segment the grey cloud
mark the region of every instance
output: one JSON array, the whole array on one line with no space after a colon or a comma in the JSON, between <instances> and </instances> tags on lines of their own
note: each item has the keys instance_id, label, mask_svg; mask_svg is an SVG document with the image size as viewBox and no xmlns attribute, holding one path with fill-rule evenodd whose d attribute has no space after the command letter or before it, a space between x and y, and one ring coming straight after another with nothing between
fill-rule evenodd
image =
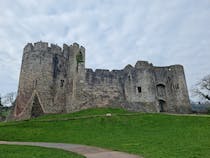
<instances>
[{"instance_id":1,"label":"grey cloud","mask_svg":"<svg viewBox=\"0 0 210 158\"><path fill-rule=\"evenodd\" d=\"M129 64L135 64L136 60L148 60L156 65L160 65L183 64L185 67L188 87L190 87L203 76L209 73L210 41L210 31L208 27L210 23L209 15L210 1L208 0L199 1L195 0L179 0L169 1L155 0L151 1L143 0L97 0L80 0L76 1L70 0L63 0L58 3L56 0L9 0L0 2L0 58L1 72L0 76L7 76L1 78L0 81L4 83L0 85L4 91L16 90L19 71L22 54L22 49L27 42L35 42L40 40L61 45L65 43L69 44L77 42L85 46L87 51L87 67L98 68L120 69Z\"/></svg>"}]
</instances>

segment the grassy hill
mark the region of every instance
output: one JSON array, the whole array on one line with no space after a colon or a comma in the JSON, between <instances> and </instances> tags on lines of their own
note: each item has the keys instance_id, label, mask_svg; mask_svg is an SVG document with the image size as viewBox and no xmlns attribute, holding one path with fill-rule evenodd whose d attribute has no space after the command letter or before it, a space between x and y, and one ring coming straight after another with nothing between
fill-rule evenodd
<instances>
[{"instance_id":1,"label":"grassy hill","mask_svg":"<svg viewBox=\"0 0 210 158\"><path fill-rule=\"evenodd\" d=\"M102 109L90 109L70 114L50 115L43 116L36 119L18 122L0 123L0 140L19 141L30 141L53 142L59 142L83 144L91 145L123 151L141 155L147 158L161 158L165 157L194 158L203 157L207 158L210 157L210 117L188 116L179 116L163 114L155 114L135 113L127 112L121 109ZM104 116L107 113L112 113L111 117Z\"/></svg>"}]
</instances>

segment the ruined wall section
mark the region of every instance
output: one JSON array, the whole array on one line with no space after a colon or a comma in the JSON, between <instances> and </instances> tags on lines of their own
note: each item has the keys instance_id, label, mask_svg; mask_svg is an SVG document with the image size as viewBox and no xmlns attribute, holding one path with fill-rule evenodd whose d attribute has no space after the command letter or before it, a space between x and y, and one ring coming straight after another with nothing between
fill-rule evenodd
<instances>
[{"instance_id":1,"label":"ruined wall section","mask_svg":"<svg viewBox=\"0 0 210 158\"><path fill-rule=\"evenodd\" d=\"M64 56L67 56L67 78L68 78L66 90L66 111L68 112L80 110L81 105L85 103L84 102L83 96L85 95L83 90L85 82L85 48L81 46L80 47L77 43L73 43L73 45L70 45L67 49L67 45L66 48L68 51L66 50L67 53L64 54Z\"/></svg>"},{"instance_id":2,"label":"ruined wall section","mask_svg":"<svg viewBox=\"0 0 210 158\"><path fill-rule=\"evenodd\" d=\"M124 85L126 100L129 104L128 105L127 109L134 111L135 111L156 112L157 110L155 82L153 66L147 62L145 61L139 61L135 64L135 68L130 65L126 66L124 70Z\"/></svg>"},{"instance_id":3,"label":"ruined wall section","mask_svg":"<svg viewBox=\"0 0 210 158\"><path fill-rule=\"evenodd\" d=\"M110 70L97 69L94 71L91 69L86 69L85 82L85 86L83 90L84 90L86 95L84 96L84 100L86 100L83 108L94 107L95 107L118 106L116 105L116 101L120 102L120 101L124 100L123 88L120 82L121 76L122 76L122 72L121 70L117 70L109 71Z\"/></svg>"},{"instance_id":4,"label":"ruined wall section","mask_svg":"<svg viewBox=\"0 0 210 158\"><path fill-rule=\"evenodd\" d=\"M86 84L84 90L87 94L85 107L104 107L108 106L115 107L122 107L129 110L136 111L154 112L158 111L157 106L156 95L155 80L153 68L149 63L141 61L136 63L135 68L130 65L126 66L123 70L115 70L111 71L107 70L97 69L94 71L91 69L86 69L86 78L85 76Z\"/></svg>"},{"instance_id":5,"label":"ruined wall section","mask_svg":"<svg viewBox=\"0 0 210 158\"><path fill-rule=\"evenodd\" d=\"M172 71L172 68L170 67L155 67L154 70L155 68L156 86L157 95L156 93L157 99L157 100L159 107L159 111L168 112L176 112L176 107L174 103L177 100L174 100L174 97L170 97L171 93L172 93L175 91L171 88L174 86L175 86L173 82L172 78L174 78L174 74L170 71ZM162 103L164 105L159 105ZM161 107L162 106L164 107Z\"/></svg>"},{"instance_id":6,"label":"ruined wall section","mask_svg":"<svg viewBox=\"0 0 210 158\"><path fill-rule=\"evenodd\" d=\"M28 104L31 98L33 92L34 86L35 82L34 84L33 76L31 76L31 70L33 67L31 63L29 61L35 58L36 54L30 55L30 53L33 49L33 45L30 43L25 46L22 59L21 72L20 71L19 84L18 91L16 101L16 105L14 111L14 115L17 119L21 117L27 117L26 115L30 116L30 114L25 114L24 110L25 111ZM29 81L31 82L28 82Z\"/></svg>"},{"instance_id":7,"label":"ruined wall section","mask_svg":"<svg viewBox=\"0 0 210 158\"><path fill-rule=\"evenodd\" d=\"M173 98L173 102L172 102L176 108L176 112L179 113L189 113L191 110L190 106L189 95L187 90L187 86L184 71L184 69L182 65L174 65L169 68L171 69L170 71L172 78L172 83L174 84L170 84L171 93L170 95L171 101Z\"/></svg>"},{"instance_id":8,"label":"ruined wall section","mask_svg":"<svg viewBox=\"0 0 210 158\"><path fill-rule=\"evenodd\" d=\"M151 64L146 61L138 61L135 66L127 65L124 69L120 70L113 70L113 71L98 69L95 72L91 69L86 69L85 86L83 87L84 95L81 95L84 101L80 108L85 107L83 108L94 107L117 106L122 107L126 109L134 111L157 112L172 112L185 113L190 112L189 100L184 73L183 66L177 65L166 67L155 67Z\"/></svg>"},{"instance_id":9,"label":"ruined wall section","mask_svg":"<svg viewBox=\"0 0 210 158\"><path fill-rule=\"evenodd\" d=\"M163 110L164 112L181 113L189 113L190 111L190 105L188 93L186 83L183 66L179 65L171 65L173 66L163 67L154 67L155 71L156 82L157 94L157 100L160 104L160 101L165 103L164 104ZM160 110L161 112L161 106L160 108L159 106Z\"/></svg>"},{"instance_id":10,"label":"ruined wall section","mask_svg":"<svg viewBox=\"0 0 210 158\"><path fill-rule=\"evenodd\" d=\"M51 63L52 61L51 68L52 72L51 73L52 79L52 83L50 87L50 95L52 96L53 100L53 107L49 107L48 111L51 113L61 113L66 112L65 106L66 104L66 91L67 77L67 73L66 60L67 60L64 56L64 50L62 50L59 46L52 44L51 44L49 52L52 54Z\"/></svg>"}]
</instances>

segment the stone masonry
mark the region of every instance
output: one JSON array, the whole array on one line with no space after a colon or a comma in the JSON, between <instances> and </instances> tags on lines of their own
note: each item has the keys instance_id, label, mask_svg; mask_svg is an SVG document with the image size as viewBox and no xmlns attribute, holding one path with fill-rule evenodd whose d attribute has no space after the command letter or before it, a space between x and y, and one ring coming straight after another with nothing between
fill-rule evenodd
<instances>
[{"instance_id":1,"label":"stone masonry","mask_svg":"<svg viewBox=\"0 0 210 158\"><path fill-rule=\"evenodd\" d=\"M44 114L53 113L68 113L84 109L96 107L120 107L132 111L153 112L190 113L190 106L183 66L179 65L175 65L163 67L156 67L146 61L137 61L134 67L128 64L123 70L110 70L97 69L94 71L91 69L85 68L85 48L75 43L69 46L64 44L62 49L58 45L51 44L49 47L47 42L38 42L33 44L29 42L25 47L23 53L21 71L19 81L18 95L16 99L16 104L13 113L13 118L16 120L26 119Z\"/></svg>"}]
</instances>

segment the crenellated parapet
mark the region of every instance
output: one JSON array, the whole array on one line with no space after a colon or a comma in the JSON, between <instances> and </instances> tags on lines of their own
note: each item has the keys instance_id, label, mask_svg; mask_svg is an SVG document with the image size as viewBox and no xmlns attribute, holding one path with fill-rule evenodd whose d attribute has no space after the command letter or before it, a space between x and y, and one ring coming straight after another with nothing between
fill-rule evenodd
<instances>
[{"instance_id":1,"label":"crenellated parapet","mask_svg":"<svg viewBox=\"0 0 210 158\"><path fill-rule=\"evenodd\" d=\"M74 43L73 44L69 46L69 52L71 57L74 57L78 55L78 54L82 54L83 58L85 58L85 48L84 47L79 45L80 44Z\"/></svg>"},{"instance_id":2,"label":"crenellated parapet","mask_svg":"<svg viewBox=\"0 0 210 158\"><path fill-rule=\"evenodd\" d=\"M154 66L152 64L147 61L137 61L135 65L136 70L137 69L148 68Z\"/></svg>"},{"instance_id":3,"label":"crenellated parapet","mask_svg":"<svg viewBox=\"0 0 210 158\"><path fill-rule=\"evenodd\" d=\"M34 50L34 47L32 43L28 43L24 48L24 54L26 52L30 52Z\"/></svg>"},{"instance_id":4,"label":"crenellated parapet","mask_svg":"<svg viewBox=\"0 0 210 158\"><path fill-rule=\"evenodd\" d=\"M50 52L54 54L58 54L60 55L65 51L69 52L67 51L69 51L69 46L65 44L64 43L63 49L59 46L56 44L50 44L50 47L49 44L46 42L38 41L40 42L33 43L35 44L29 43L24 47L24 52L36 52L34 51L39 52Z\"/></svg>"},{"instance_id":5,"label":"crenellated parapet","mask_svg":"<svg viewBox=\"0 0 210 158\"><path fill-rule=\"evenodd\" d=\"M42 41L34 43L34 51L47 51L48 49L48 43L47 42L43 42Z\"/></svg>"},{"instance_id":6,"label":"crenellated parapet","mask_svg":"<svg viewBox=\"0 0 210 158\"><path fill-rule=\"evenodd\" d=\"M67 44L63 44L63 54L66 59L69 59L69 53L70 49L68 45Z\"/></svg>"},{"instance_id":7,"label":"crenellated parapet","mask_svg":"<svg viewBox=\"0 0 210 158\"><path fill-rule=\"evenodd\" d=\"M61 47L55 44L51 44L50 47L50 52L54 54L62 55L63 52Z\"/></svg>"}]
</instances>

